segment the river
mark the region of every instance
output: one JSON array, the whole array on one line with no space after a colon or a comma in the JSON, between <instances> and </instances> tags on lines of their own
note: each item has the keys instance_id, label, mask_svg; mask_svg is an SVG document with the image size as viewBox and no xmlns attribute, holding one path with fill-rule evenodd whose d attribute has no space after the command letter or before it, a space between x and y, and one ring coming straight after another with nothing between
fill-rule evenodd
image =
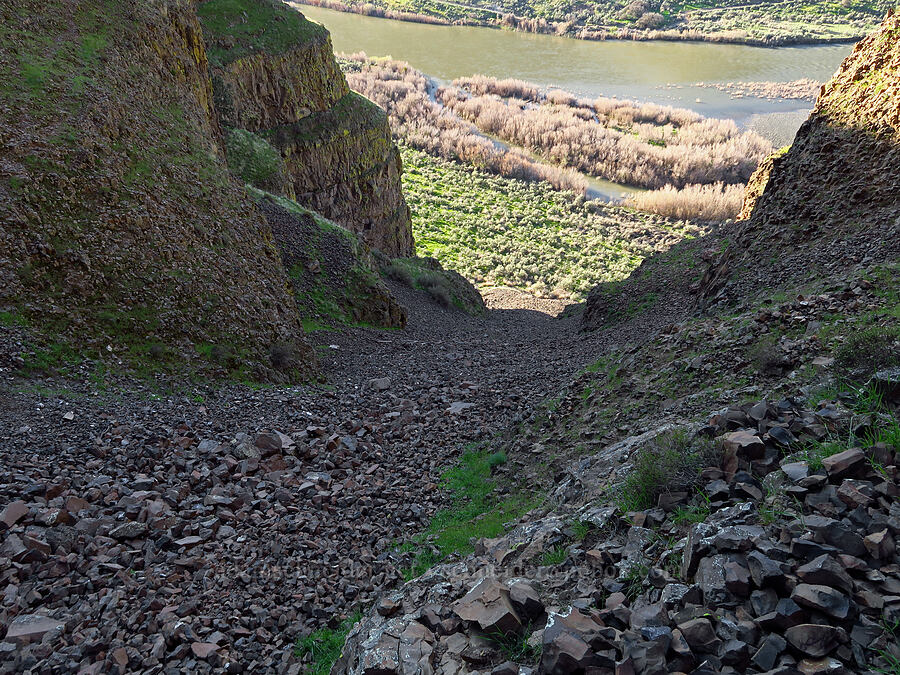
<instances>
[{"instance_id":1,"label":"river","mask_svg":"<svg viewBox=\"0 0 900 675\"><path fill-rule=\"evenodd\" d=\"M733 99L725 92L695 85L701 82L789 81L804 78L827 81L853 46L839 45L764 48L739 45L685 42L588 41L486 28L419 24L338 12L317 7L297 6L306 16L330 29L336 52L365 52L370 56L389 56L405 61L441 82L477 73L497 77L513 77L560 88L585 97L612 96L689 108L707 116L734 119L739 125L757 130L778 146L789 143L811 106L805 101L768 100L751 97Z\"/></svg>"}]
</instances>

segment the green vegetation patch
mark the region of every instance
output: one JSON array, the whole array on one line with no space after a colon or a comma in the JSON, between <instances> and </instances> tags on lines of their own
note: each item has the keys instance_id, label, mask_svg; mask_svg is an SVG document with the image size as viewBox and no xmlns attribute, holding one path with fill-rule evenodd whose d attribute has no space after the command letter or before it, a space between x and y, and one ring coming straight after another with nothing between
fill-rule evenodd
<instances>
[{"instance_id":1,"label":"green vegetation patch","mask_svg":"<svg viewBox=\"0 0 900 675\"><path fill-rule=\"evenodd\" d=\"M506 531L506 523L517 519L539 504L537 495L525 492L517 492L504 496L498 495L496 481L492 477L492 468L502 463L496 454L484 449L473 449L464 453L457 465L447 470L443 477L442 485L451 494L452 506L436 512L425 532L399 547L402 552L416 552L412 566L404 571L405 579L415 578L453 554L466 555L474 550L473 540L497 537Z\"/></svg>"},{"instance_id":2,"label":"green vegetation patch","mask_svg":"<svg viewBox=\"0 0 900 675\"><path fill-rule=\"evenodd\" d=\"M405 324L405 314L390 294L377 272L374 257L366 246L355 234L288 198L274 195L247 184L246 188L254 200L270 202L297 217L293 241L282 253L282 260L293 283L295 297L307 332L327 330L340 326L360 326L391 329L400 328Z\"/></svg>"},{"instance_id":3,"label":"green vegetation patch","mask_svg":"<svg viewBox=\"0 0 900 675\"><path fill-rule=\"evenodd\" d=\"M747 3L742 0L695 0L691 2L650 0L593 0L589 3L572 0L473 0L463 3L434 0L344 0L349 4L370 15L381 9L409 12L455 22L464 21L472 23L550 32L561 30L573 35L583 30L598 37L610 34L629 35L619 31L634 31L639 35L661 30L660 37L758 42L775 45L801 41L859 38L872 31L896 0L780 0L776 2Z\"/></svg>"},{"instance_id":4,"label":"green vegetation patch","mask_svg":"<svg viewBox=\"0 0 900 675\"><path fill-rule=\"evenodd\" d=\"M615 502L622 512L643 510L655 506L657 498L665 492L693 488L699 479L699 472L704 466L717 465L720 459L712 442L692 435L685 429L676 429L661 434L635 451L631 458L632 467L616 490L614 496Z\"/></svg>"},{"instance_id":5,"label":"green vegetation patch","mask_svg":"<svg viewBox=\"0 0 900 675\"><path fill-rule=\"evenodd\" d=\"M279 188L283 178L283 168L281 154L263 138L249 131L242 129L230 129L226 138L226 153L229 167L233 173L245 183L261 189L274 189Z\"/></svg>"},{"instance_id":6,"label":"green vegetation patch","mask_svg":"<svg viewBox=\"0 0 900 675\"><path fill-rule=\"evenodd\" d=\"M209 0L199 5L198 12L208 44L208 58L213 65L223 66L256 52L265 52L269 54L281 54L295 46L326 37L328 33L324 27L308 20L299 12L290 8L279 0Z\"/></svg>"},{"instance_id":7,"label":"green vegetation patch","mask_svg":"<svg viewBox=\"0 0 900 675\"><path fill-rule=\"evenodd\" d=\"M648 243L654 238L643 235L655 229L659 242L693 233L697 229L683 222L675 225L625 209L598 205L540 183L530 183L497 177L463 165L433 157L407 147L402 147L404 192L413 214L413 230L418 255L436 258L445 268L456 270L479 287L510 286L543 296L555 294L580 300L597 284L626 278L643 259L663 244ZM642 237L629 237L632 230L642 232Z\"/></svg>"},{"instance_id":8,"label":"green vegetation patch","mask_svg":"<svg viewBox=\"0 0 900 675\"><path fill-rule=\"evenodd\" d=\"M0 37L0 49L14 58L0 60L0 93L9 100L25 104L27 111L39 117L52 116L61 110L74 111L80 106L79 97L86 87L93 84L101 68L100 58L110 41L111 33L122 26L116 14L115 2L83 3L73 15L69 33L60 38L43 30L29 28L24 22L13 31L8 31ZM58 15L65 11L60 2L52 0L42 5L42 11ZM27 13L29 8L23 7L20 11Z\"/></svg>"},{"instance_id":9,"label":"green vegetation patch","mask_svg":"<svg viewBox=\"0 0 900 675\"><path fill-rule=\"evenodd\" d=\"M364 154L355 160L360 167L367 167L383 162L392 142L387 131L387 115L385 111L365 97L355 92L350 92L343 96L328 110L315 112L292 124L278 126L266 132L266 138L276 147L290 147L296 145L313 145L325 149L329 143L349 137L355 138L361 133L369 133Z\"/></svg>"},{"instance_id":10,"label":"green vegetation patch","mask_svg":"<svg viewBox=\"0 0 900 675\"><path fill-rule=\"evenodd\" d=\"M870 374L881 368L890 367L900 365L900 325L890 326L873 326L859 330L850 334L836 351L836 362L840 368L855 374Z\"/></svg>"},{"instance_id":11,"label":"green vegetation patch","mask_svg":"<svg viewBox=\"0 0 900 675\"><path fill-rule=\"evenodd\" d=\"M346 637L355 624L362 619L362 613L357 613L343 621L337 628L324 628L316 631L305 637L299 639L295 646L295 653L297 657L307 659L307 667L305 671L308 675L328 675L332 667L340 656Z\"/></svg>"}]
</instances>

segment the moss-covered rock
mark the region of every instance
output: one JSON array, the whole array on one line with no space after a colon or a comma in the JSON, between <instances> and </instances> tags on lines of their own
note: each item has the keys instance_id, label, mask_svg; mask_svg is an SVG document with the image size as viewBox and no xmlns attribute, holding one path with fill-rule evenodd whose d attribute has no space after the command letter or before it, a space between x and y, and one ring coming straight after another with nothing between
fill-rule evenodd
<instances>
[{"instance_id":1,"label":"moss-covered rock","mask_svg":"<svg viewBox=\"0 0 900 675\"><path fill-rule=\"evenodd\" d=\"M351 93L334 57L327 30L306 20L301 13L273 0L209 0L199 7L205 36L210 46L212 76L218 118L223 127L245 129L266 137L281 151L285 166L285 182L278 191L361 235L368 244L393 257L413 254L410 214L402 194L400 175L402 169L398 151L392 141L386 114L365 98Z\"/></svg>"},{"instance_id":2,"label":"moss-covered rock","mask_svg":"<svg viewBox=\"0 0 900 675\"><path fill-rule=\"evenodd\" d=\"M329 110L311 115L295 124L278 126L266 132L265 136L283 155L287 182L282 192L361 235L368 244L390 256L409 255L413 249L410 214L402 193L400 176L402 168L399 151L392 141L387 117L382 109L356 93L349 93Z\"/></svg>"},{"instance_id":3,"label":"moss-covered rock","mask_svg":"<svg viewBox=\"0 0 900 675\"><path fill-rule=\"evenodd\" d=\"M0 227L0 310L13 310L35 330L78 349L165 368L187 361L205 363L205 353L229 353L228 362L207 364L253 378L296 379L312 368L312 354L303 344L300 320L268 225L240 185L231 180L221 152L221 135L214 110L204 44L194 1L175 0L153 3L123 3L110 0L0 0L0 92L0 201L4 206ZM270 358L275 345L288 346L296 358L279 361L291 372L278 372Z\"/></svg>"},{"instance_id":4,"label":"moss-covered rock","mask_svg":"<svg viewBox=\"0 0 900 675\"><path fill-rule=\"evenodd\" d=\"M322 33L314 33L308 42L298 42L289 52L273 55L263 52L248 55L224 66L213 66L213 81L217 108L223 125L233 127L257 130L298 121L313 113L327 110L349 93L349 87L334 58L330 37L323 29Z\"/></svg>"},{"instance_id":5,"label":"moss-covered rock","mask_svg":"<svg viewBox=\"0 0 900 675\"><path fill-rule=\"evenodd\" d=\"M813 111L786 152L763 163L750 182L740 222L725 232L731 245L714 262L701 287L704 302L744 298L763 289L769 292L805 283L811 285L869 261L900 259L900 209L896 198L900 191L900 80L900 18L890 15L874 34L857 44L830 81L823 87Z\"/></svg>"}]
</instances>

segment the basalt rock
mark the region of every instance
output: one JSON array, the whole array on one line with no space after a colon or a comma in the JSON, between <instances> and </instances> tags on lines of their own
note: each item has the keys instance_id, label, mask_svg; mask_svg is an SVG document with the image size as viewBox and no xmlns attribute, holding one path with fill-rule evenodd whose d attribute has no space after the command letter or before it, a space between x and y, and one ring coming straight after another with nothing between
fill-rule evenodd
<instances>
[{"instance_id":1,"label":"basalt rock","mask_svg":"<svg viewBox=\"0 0 900 675\"><path fill-rule=\"evenodd\" d=\"M887 447L868 447L850 464L857 478L839 478L846 458L834 454L834 475L798 470L796 456L819 417L833 419L835 437L842 437L853 422L838 405L823 400L814 410L792 398L773 403L759 401L729 408L713 416L700 432L732 445L734 459L761 470L757 477L738 467L715 501L703 500L710 512L702 523L676 526L677 515L655 508L620 516L606 512L595 496L568 512L598 526L590 545L570 547L567 559L548 574L540 553L557 543L566 504L537 521L523 523L503 537L475 544L476 553L458 563L441 566L400 590L405 620L437 625L437 618L426 620L422 601L438 602L463 618L436 649L437 673L509 668L500 651L483 637L543 646L540 660L523 650L518 665L543 673L595 672L640 673L689 672L860 672L882 665L877 651L889 638L879 621L900 615L900 577L893 537L900 529L896 504L873 496L892 493L898 479L894 465L878 470L868 461L877 455L893 458ZM375 652L365 646L389 628L381 609L365 619L351 635L349 653L336 672L362 673ZM770 434L735 431L751 419L792 430L789 443ZM600 451L598 457L616 456L613 450L631 452L654 439L651 433ZM866 501L844 519L818 514L840 506L849 514L845 499ZM767 488L764 494L749 499L735 487L754 482ZM700 473L709 477L727 475L721 466L709 466ZM534 608L507 590L522 587ZM798 478L806 487L787 496ZM773 461L760 464L758 458L771 456ZM653 524L656 530L628 523Z\"/></svg>"},{"instance_id":2,"label":"basalt rock","mask_svg":"<svg viewBox=\"0 0 900 675\"><path fill-rule=\"evenodd\" d=\"M703 303L731 302L754 295L764 288L766 293L809 281L812 277L829 278L864 260L896 260L900 255L900 232L896 196L900 188L900 178L896 171L900 131L900 81L896 74L900 65L900 16L889 16L874 34L858 43L834 76L822 88L812 114L799 130L792 145L763 162L751 179L739 219L728 233L732 243L723 254L714 257L700 288ZM778 256L763 255L778 250Z\"/></svg>"},{"instance_id":3,"label":"basalt rock","mask_svg":"<svg viewBox=\"0 0 900 675\"><path fill-rule=\"evenodd\" d=\"M17 311L35 329L46 330L73 348L101 351L116 358L165 363L191 361L216 370L242 369L263 379L295 379L312 370L313 356L302 340L302 328L265 220L238 184L231 180L222 154L204 43L194 1L174 0L152 3L104 3L93 0L49 6L41 2L0 2L0 20L5 28L20 27L20 12L30 18L14 49L0 49L0 80L5 91L15 92L0 111L0 144L0 201L4 206L0 226L0 308ZM55 55L54 84L41 85L41 99L33 97L19 74L23 63L44 63L47 44L41 40L64 43L66 50ZM280 344L294 355L289 372L280 371L271 364L270 350ZM86 57L72 45L92 44ZM94 36L97 25L105 26L102 40Z\"/></svg>"},{"instance_id":4,"label":"basalt rock","mask_svg":"<svg viewBox=\"0 0 900 675\"><path fill-rule=\"evenodd\" d=\"M277 191L359 234L369 245L393 257L413 254L410 213L402 194L400 180L402 169L398 148L393 143L386 113L366 98L351 92L333 54L330 36L324 28L306 20L299 11L269 0L243 0L229 5L213 0L201 6L200 13L205 37L210 46L210 64L218 119L224 129L244 129L263 137L280 152L285 169ZM257 35L245 33L243 11L271 13Z\"/></svg>"}]
</instances>

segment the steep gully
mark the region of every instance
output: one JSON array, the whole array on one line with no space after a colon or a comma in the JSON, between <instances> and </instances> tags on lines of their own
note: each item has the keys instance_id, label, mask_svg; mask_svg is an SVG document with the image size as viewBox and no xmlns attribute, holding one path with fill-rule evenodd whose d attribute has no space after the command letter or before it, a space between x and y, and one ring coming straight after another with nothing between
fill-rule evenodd
<instances>
[{"instance_id":1,"label":"steep gully","mask_svg":"<svg viewBox=\"0 0 900 675\"><path fill-rule=\"evenodd\" d=\"M5 540L0 556L11 561L0 579L12 593L0 614L0 623L33 632L31 647L2 654L2 668L15 670L36 662L75 670L95 662L147 668L164 662L202 671L229 667L256 672L277 672L295 663L290 646L296 638L365 606L402 577L396 545L418 532L447 500L438 480L466 443L490 439L553 392L602 350L604 336L579 333L576 318L556 319L506 291L498 302L523 308L496 310L477 318L442 308L422 294L395 286L391 289L411 312L405 332L361 329L311 334L329 383L323 388L200 388L191 395L155 395L133 382L102 392L85 383L63 391L52 381L24 385L6 372L0 394L0 440L6 449L0 480L0 501L15 506L0 514L5 526L17 528ZM29 628L24 618L50 615L55 623ZM42 650L41 639L53 629L53 638L54 650ZM651 331L618 331L621 340Z\"/></svg>"}]
</instances>

